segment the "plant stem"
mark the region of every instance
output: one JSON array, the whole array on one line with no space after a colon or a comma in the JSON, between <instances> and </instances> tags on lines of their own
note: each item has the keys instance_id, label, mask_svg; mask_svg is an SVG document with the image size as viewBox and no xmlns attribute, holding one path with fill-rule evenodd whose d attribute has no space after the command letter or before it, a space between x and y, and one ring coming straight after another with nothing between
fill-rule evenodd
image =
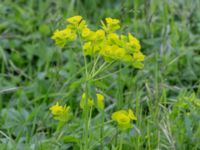
<instances>
[{"instance_id":1,"label":"plant stem","mask_svg":"<svg viewBox=\"0 0 200 150\"><path fill-rule=\"evenodd\" d=\"M101 123L101 127L100 131L101 129L100 133L101 145L101 149L103 150L103 146L104 142L103 143L103 138L104 134L103 136L104 128L104 110L101 110L101 116L102 114L101 121L102 125Z\"/></svg>"},{"instance_id":2,"label":"plant stem","mask_svg":"<svg viewBox=\"0 0 200 150\"><path fill-rule=\"evenodd\" d=\"M118 139L118 136L119 130L117 127L116 139L115 137L115 144L117 148Z\"/></svg>"},{"instance_id":3,"label":"plant stem","mask_svg":"<svg viewBox=\"0 0 200 150\"><path fill-rule=\"evenodd\" d=\"M84 59L85 73L85 98L84 102L83 117L85 125L83 135L83 150L88 150L88 144L89 128L89 117L88 102L89 95L88 88L88 78L89 80L88 68L86 56L84 54L83 45L80 34L78 31L78 35L79 37L80 43L82 50Z\"/></svg>"},{"instance_id":4,"label":"plant stem","mask_svg":"<svg viewBox=\"0 0 200 150\"><path fill-rule=\"evenodd\" d=\"M123 146L123 137L121 133L120 138L120 143L119 150L122 150Z\"/></svg>"},{"instance_id":5,"label":"plant stem","mask_svg":"<svg viewBox=\"0 0 200 150\"><path fill-rule=\"evenodd\" d=\"M85 123L84 132L83 138L84 142L83 140L84 144L84 150L87 150L88 148L88 142L89 128L88 123L89 125L89 118L88 103L88 81L86 81L85 84L85 94L86 94L84 103L84 107L83 111L84 115L84 121Z\"/></svg>"}]
</instances>

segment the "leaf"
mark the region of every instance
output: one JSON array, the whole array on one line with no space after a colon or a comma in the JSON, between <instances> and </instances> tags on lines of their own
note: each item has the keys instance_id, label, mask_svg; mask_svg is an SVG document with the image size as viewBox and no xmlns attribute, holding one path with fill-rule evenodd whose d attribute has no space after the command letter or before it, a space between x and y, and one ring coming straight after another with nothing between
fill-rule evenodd
<instances>
[{"instance_id":1,"label":"leaf","mask_svg":"<svg viewBox=\"0 0 200 150\"><path fill-rule=\"evenodd\" d=\"M65 136L62 138L63 142L68 143L72 143L70 142L74 143L78 143L79 141L79 139L77 137L73 136Z\"/></svg>"}]
</instances>

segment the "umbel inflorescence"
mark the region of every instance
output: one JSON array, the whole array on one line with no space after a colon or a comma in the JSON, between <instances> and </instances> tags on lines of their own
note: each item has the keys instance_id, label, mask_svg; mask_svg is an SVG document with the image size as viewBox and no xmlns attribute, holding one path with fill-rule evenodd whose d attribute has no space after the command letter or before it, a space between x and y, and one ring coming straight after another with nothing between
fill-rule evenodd
<instances>
[{"instance_id":1,"label":"umbel inflorescence","mask_svg":"<svg viewBox=\"0 0 200 150\"><path fill-rule=\"evenodd\" d=\"M141 51L141 46L139 40L130 33L128 33L128 35L121 34L117 34L117 30L121 29L120 28L120 22L118 19L106 18L105 21L101 21L102 27L102 28L95 31L92 31L88 26L85 20L80 16L73 16L75 17L68 18L67 21L68 23L65 29L61 30L56 30L53 35L52 38L57 43L55 44L62 48L67 44L76 40L79 38L81 39L82 47L85 56L86 55L92 56L97 55L99 55L103 57L105 61L121 61L132 65L136 68L142 68L143 66L144 57L145 57Z\"/></svg>"},{"instance_id":2,"label":"umbel inflorescence","mask_svg":"<svg viewBox=\"0 0 200 150\"><path fill-rule=\"evenodd\" d=\"M118 34L117 32L120 28L120 22L118 19L106 18L105 21L101 21L102 26L101 29L94 31L89 28L85 20L80 16L75 16L67 19L68 24L65 29L60 30L56 30L53 34L52 38L61 49L71 42L78 40L81 46L84 55L84 59L88 56L96 58L96 60L101 57L107 62L117 61L121 61L131 65L138 69L143 67L144 56L145 57L141 51L141 46L139 40L130 33L128 35L122 34ZM86 90L87 86L85 87L85 92L83 92L80 102L80 107L85 113L87 117L89 109L91 113L91 109L95 108L99 110L99 113L102 113L102 118L104 115L104 95L99 93L94 94L93 96L88 93L88 89ZM117 111L112 114L112 120L118 124L118 128L123 131L133 127L132 121L137 119L132 110L128 109L129 110L121 110ZM62 106L57 103L49 109L51 110L54 119L64 122L71 120L72 113L69 106ZM90 120L85 117L84 116L86 124L85 127L87 128ZM88 75L87 70L87 64L85 61L86 75ZM97 62L96 61L91 72L92 72ZM84 131L85 134L87 138L87 130ZM94 74L98 73L98 69ZM85 79L90 79L89 77Z\"/></svg>"}]
</instances>

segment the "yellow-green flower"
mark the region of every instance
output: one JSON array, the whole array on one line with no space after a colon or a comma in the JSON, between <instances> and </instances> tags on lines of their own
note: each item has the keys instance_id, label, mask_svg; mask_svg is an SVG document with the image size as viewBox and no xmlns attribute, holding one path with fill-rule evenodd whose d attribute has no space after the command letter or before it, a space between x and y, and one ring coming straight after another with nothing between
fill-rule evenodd
<instances>
[{"instance_id":1,"label":"yellow-green flower","mask_svg":"<svg viewBox=\"0 0 200 150\"><path fill-rule=\"evenodd\" d=\"M103 95L98 93L97 95L96 93L97 101L97 107L99 110L103 110L104 108L104 96Z\"/></svg>"},{"instance_id":2,"label":"yellow-green flower","mask_svg":"<svg viewBox=\"0 0 200 150\"><path fill-rule=\"evenodd\" d=\"M84 19L80 16L74 16L72 17L67 19L68 24L69 23L67 27L73 30L74 31L82 32L86 27L87 29L87 25L85 20L82 20Z\"/></svg>"},{"instance_id":3,"label":"yellow-green flower","mask_svg":"<svg viewBox=\"0 0 200 150\"><path fill-rule=\"evenodd\" d=\"M86 93L83 93L82 96L80 103L80 106L83 110L85 107L86 100L85 102L86 98ZM94 106L94 100L88 97L87 98L87 103L88 107L90 107Z\"/></svg>"},{"instance_id":4,"label":"yellow-green flower","mask_svg":"<svg viewBox=\"0 0 200 150\"><path fill-rule=\"evenodd\" d=\"M86 21L80 16L75 16L67 19L68 24L67 27L63 30L56 30L51 38L55 40L55 41L58 46L63 47L67 44L67 42L76 40L78 35L78 37L82 38L80 39L82 42L81 46L85 55L93 56L95 55L99 55L103 57L105 61L121 61L129 64L136 68L141 68L145 65L143 65L144 58L145 60L145 55L140 51L141 49L140 41L130 33L127 35L122 34L122 35L116 33L116 32L120 27L120 22L118 19L108 18L105 19L105 22L102 21L102 29L99 29L95 31L92 31L87 25Z\"/></svg>"},{"instance_id":5,"label":"yellow-green flower","mask_svg":"<svg viewBox=\"0 0 200 150\"><path fill-rule=\"evenodd\" d=\"M120 42L119 36L115 33L110 33L107 35L108 43L111 44L117 45L121 43Z\"/></svg>"},{"instance_id":6,"label":"yellow-green flower","mask_svg":"<svg viewBox=\"0 0 200 150\"><path fill-rule=\"evenodd\" d=\"M87 24L85 20L82 20L78 26L77 28L79 32L82 32L86 27L87 29Z\"/></svg>"},{"instance_id":7,"label":"yellow-green flower","mask_svg":"<svg viewBox=\"0 0 200 150\"><path fill-rule=\"evenodd\" d=\"M141 47L139 40L132 35L131 34L130 32L128 35L129 41L128 45L129 45L133 52L137 52L140 51Z\"/></svg>"},{"instance_id":8,"label":"yellow-green flower","mask_svg":"<svg viewBox=\"0 0 200 150\"><path fill-rule=\"evenodd\" d=\"M67 19L67 20L70 24L77 25L81 22L82 18L82 16L74 16Z\"/></svg>"},{"instance_id":9,"label":"yellow-green flower","mask_svg":"<svg viewBox=\"0 0 200 150\"><path fill-rule=\"evenodd\" d=\"M128 37L127 36L122 34L121 36L120 34L120 40L121 38L122 42L128 42Z\"/></svg>"},{"instance_id":10,"label":"yellow-green flower","mask_svg":"<svg viewBox=\"0 0 200 150\"><path fill-rule=\"evenodd\" d=\"M56 104L50 107L50 110L55 120L64 121L62 122L67 122L71 117L71 115L70 106L63 106L59 105L58 101Z\"/></svg>"},{"instance_id":11,"label":"yellow-green flower","mask_svg":"<svg viewBox=\"0 0 200 150\"><path fill-rule=\"evenodd\" d=\"M106 58L106 59L111 60L123 60L125 56L126 52L125 49L118 47L120 46L114 45L103 45L105 46L101 49L100 54Z\"/></svg>"},{"instance_id":12,"label":"yellow-green flower","mask_svg":"<svg viewBox=\"0 0 200 150\"><path fill-rule=\"evenodd\" d=\"M82 38L85 40L92 40L94 35L94 32L90 30L90 29L86 27L85 29L84 27L81 33Z\"/></svg>"},{"instance_id":13,"label":"yellow-green flower","mask_svg":"<svg viewBox=\"0 0 200 150\"><path fill-rule=\"evenodd\" d=\"M105 39L105 31L101 29L100 29L96 31L95 34L95 39L93 40L100 41Z\"/></svg>"},{"instance_id":14,"label":"yellow-green flower","mask_svg":"<svg viewBox=\"0 0 200 150\"><path fill-rule=\"evenodd\" d=\"M92 43L90 42L86 42L88 43L84 43L83 47L84 53L84 55L92 55L93 53Z\"/></svg>"},{"instance_id":15,"label":"yellow-green flower","mask_svg":"<svg viewBox=\"0 0 200 150\"><path fill-rule=\"evenodd\" d=\"M145 56L140 52L135 52L137 53L133 53L133 56L134 60L139 61L144 61Z\"/></svg>"},{"instance_id":16,"label":"yellow-green flower","mask_svg":"<svg viewBox=\"0 0 200 150\"><path fill-rule=\"evenodd\" d=\"M104 46L103 44L102 50L101 48L100 55L101 55L105 58L108 59L112 59L113 57L113 51L112 46L105 44Z\"/></svg>"},{"instance_id":17,"label":"yellow-green flower","mask_svg":"<svg viewBox=\"0 0 200 150\"><path fill-rule=\"evenodd\" d=\"M137 119L132 110L130 109L128 109L128 114L129 118L133 120L137 120Z\"/></svg>"},{"instance_id":18,"label":"yellow-green flower","mask_svg":"<svg viewBox=\"0 0 200 150\"><path fill-rule=\"evenodd\" d=\"M53 115L59 115L63 110L63 106L60 106L58 102L57 102L55 106L54 104L51 108L50 106L50 109Z\"/></svg>"},{"instance_id":19,"label":"yellow-green flower","mask_svg":"<svg viewBox=\"0 0 200 150\"><path fill-rule=\"evenodd\" d=\"M114 44L113 49L115 49L114 57L116 57L114 58L121 60L119 59L123 60L124 55L125 57L126 52L124 48L121 48L115 45Z\"/></svg>"},{"instance_id":20,"label":"yellow-green flower","mask_svg":"<svg viewBox=\"0 0 200 150\"><path fill-rule=\"evenodd\" d=\"M104 96L101 94L97 93L96 96L97 101L96 106L96 108L100 109L98 110L103 110L104 108ZM82 97L80 102L80 106L83 110L85 107L86 94L84 93L83 92ZM95 103L94 99L93 99L89 97L87 99L87 103L88 107L92 107L96 104Z\"/></svg>"},{"instance_id":21,"label":"yellow-green flower","mask_svg":"<svg viewBox=\"0 0 200 150\"><path fill-rule=\"evenodd\" d=\"M120 21L117 19L109 18L104 19L106 20L106 24L107 26L106 31L109 32L114 32L120 28L120 24L119 26Z\"/></svg>"},{"instance_id":22,"label":"yellow-green flower","mask_svg":"<svg viewBox=\"0 0 200 150\"><path fill-rule=\"evenodd\" d=\"M133 113L133 111L129 109L128 111L124 110L121 110L113 113L112 115L112 119L118 123L118 127L122 130L125 130L133 127L132 123L131 125L131 120L137 120L137 119Z\"/></svg>"},{"instance_id":23,"label":"yellow-green flower","mask_svg":"<svg viewBox=\"0 0 200 150\"><path fill-rule=\"evenodd\" d=\"M117 25L121 22L117 19L115 19L108 17L110 18L106 18L106 20L105 18L107 25L112 26L113 25Z\"/></svg>"},{"instance_id":24,"label":"yellow-green flower","mask_svg":"<svg viewBox=\"0 0 200 150\"><path fill-rule=\"evenodd\" d=\"M63 47L64 47L67 42L76 40L76 36L77 37L75 32L74 32L69 28L67 28L63 30L56 30L53 34L52 39L55 40L56 44L57 45L62 48Z\"/></svg>"}]
</instances>

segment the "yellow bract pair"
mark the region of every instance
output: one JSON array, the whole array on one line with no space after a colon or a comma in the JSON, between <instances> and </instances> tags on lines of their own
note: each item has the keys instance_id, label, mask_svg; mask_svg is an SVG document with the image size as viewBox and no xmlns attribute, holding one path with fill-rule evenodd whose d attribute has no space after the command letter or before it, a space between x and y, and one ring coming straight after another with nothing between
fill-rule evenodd
<instances>
[{"instance_id":1,"label":"yellow bract pair","mask_svg":"<svg viewBox=\"0 0 200 150\"><path fill-rule=\"evenodd\" d=\"M128 111L124 110L121 110L113 113L112 115L112 119L118 123L118 127L122 130L125 130L133 127L131 123L131 120L137 120L137 119L132 110L130 108Z\"/></svg>"},{"instance_id":2,"label":"yellow bract pair","mask_svg":"<svg viewBox=\"0 0 200 150\"><path fill-rule=\"evenodd\" d=\"M96 107L100 110L103 110L104 108L104 96L103 95L98 93L99 94L96 94L97 103ZM83 93L82 96L80 103L80 106L83 110L85 108L86 100L86 93ZM93 107L95 104L94 100L88 97L87 100L87 106L89 107Z\"/></svg>"},{"instance_id":3,"label":"yellow bract pair","mask_svg":"<svg viewBox=\"0 0 200 150\"><path fill-rule=\"evenodd\" d=\"M107 18L105 19L106 23L106 26L105 24L102 20L102 24L103 28L107 33L111 33L114 32L119 29L120 29L120 24L119 26L120 21L118 19Z\"/></svg>"},{"instance_id":4,"label":"yellow bract pair","mask_svg":"<svg viewBox=\"0 0 200 150\"><path fill-rule=\"evenodd\" d=\"M57 46L58 44L61 48L65 46L68 41L72 41L76 40L77 36L75 32L69 28L67 28L63 30L57 30L55 31L53 37L52 35L52 39L54 39L56 43Z\"/></svg>"},{"instance_id":5,"label":"yellow bract pair","mask_svg":"<svg viewBox=\"0 0 200 150\"><path fill-rule=\"evenodd\" d=\"M106 17L105 22L101 21L102 25L102 29L99 29L95 31L92 31L88 26L85 20L80 16L75 16L67 19L68 24L65 29L61 30L56 30L53 35L51 39L55 40L56 44L62 48L63 47L69 42L74 41L78 38L77 37L81 38L82 44L82 48L84 51L84 55L88 55L91 56L96 55L100 55L107 61L113 61L111 60L118 61L122 61L131 64L135 67L138 68L142 68L143 66L142 62L143 62L145 57L141 51L141 46L139 40L136 38L130 33L127 36L122 34L122 35L117 34L116 31L120 29L120 21L117 19L107 18Z\"/></svg>"},{"instance_id":6,"label":"yellow bract pair","mask_svg":"<svg viewBox=\"0 0 200 150\"><path fill-rule=\"evenodd\" d=\"M56 104L51 107L50 108L52 114L55 120L57 120L65 122L69 121L69 118L70 120L72 113L71 115L70 106L63 106L59 105L58 101Z\"/></svg>"}]
</instances>

